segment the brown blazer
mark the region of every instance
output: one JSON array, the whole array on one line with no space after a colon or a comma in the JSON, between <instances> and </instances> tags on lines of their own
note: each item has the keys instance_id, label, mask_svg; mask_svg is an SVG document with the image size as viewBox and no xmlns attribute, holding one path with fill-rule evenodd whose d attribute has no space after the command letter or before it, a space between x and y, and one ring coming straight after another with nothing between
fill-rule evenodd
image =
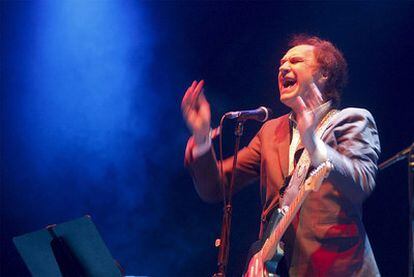
<instances>
[{"instance_id":1,"label":"brown blazer","mask_svg":"<svg viewBox=\"0 0 414 277\"><path fill-rule=\"evenodd\" d=\"M284 238L286 256L291 276L373 276L380 275L362 222L362 202L372 191L375 185L376 165L380 151L380 146L376 125L372 116L366 109L348 108L336 114L322 136L328 151L328 157L335 167L317 192L311 192L302 206L298 218L288 230ZM270 213L279 203L279 192L288 174L288 158L291 132L287 114L276 119L266 122L248 145L239 152L234 192L236 192L260 177L260 189L263 208L262 221L268 220ZM198 193L203 200L210 202L222 200L218 166L213 149L195 160L191 155L193 142L190 138L186 151L185 163L189 167ZM228 181L231 173L232 157L223 161L224 171Z\"/></svg>"}]
</instances>

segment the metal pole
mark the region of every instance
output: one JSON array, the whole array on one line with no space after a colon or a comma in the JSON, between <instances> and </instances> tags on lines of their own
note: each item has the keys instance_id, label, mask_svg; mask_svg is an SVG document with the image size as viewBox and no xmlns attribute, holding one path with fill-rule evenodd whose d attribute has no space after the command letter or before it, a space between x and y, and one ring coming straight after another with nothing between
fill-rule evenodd
<instances>
[{"instance_id":1,"label":"metal pole","mask_svg":"<svg viewBox=\"0 0 414 277\"><path fill-rule=\"evenodd\" d=\"M237 160L238 152L240 144L240 139L243 133L243 125L244 121L240 120L241 121L237 121L237 125L235 130L235 134L236 138L234 150L233 166L230 184L228 188L223 184L225 198L223 210L223 215L221 235L220 239L216 240L216 246L219 247L218 262L218 272L212 276L219 277L225 277L228 263L230 240L231 219L232 211L232 196L235 179Z\"/></svg>"}]
</instances>

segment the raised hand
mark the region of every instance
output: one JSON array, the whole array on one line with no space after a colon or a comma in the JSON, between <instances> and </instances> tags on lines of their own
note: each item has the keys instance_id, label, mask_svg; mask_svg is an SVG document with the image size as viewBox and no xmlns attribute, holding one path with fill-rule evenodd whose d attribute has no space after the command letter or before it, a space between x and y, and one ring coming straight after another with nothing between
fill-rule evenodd
<instances>
[{"instance_id":1,"label":"raised hand","mask_svg":"<svg viewBox=\"0 0 414 277\"><path fill-rule=\"evenodd\" d=\"M320 111L320 108L323 102L322 95L315 83L311 81L308 91L302 96L297 97L295 101L295 106L294 110L296 115L297 127L299 131L301 138L303 144L309 153L313 153L316 147L315 140L315 131L318 124L322 115Z\"/></svg>"},{"instance_id":2,"label":"raised hand","mask_svg":"<svg viewBox=\"0 0 414 277\"><path fill-rule=\"evenodd\" d=\"M204 80L199 81L201 82L193 81L192 85L188 88L182 100L181 107L184 119L188 127L193 134L196 144L200 144L204 142L210 130L211 115L210 106L204 95L203 91Z\"/></svg>"}]
</instances>

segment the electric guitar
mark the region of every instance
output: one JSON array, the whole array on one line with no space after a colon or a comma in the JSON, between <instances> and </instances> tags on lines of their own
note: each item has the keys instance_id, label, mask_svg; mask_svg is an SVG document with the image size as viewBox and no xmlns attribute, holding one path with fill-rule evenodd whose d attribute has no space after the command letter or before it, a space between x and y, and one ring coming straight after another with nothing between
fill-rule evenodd
<instances>
[{"instance_id":1,"label":"electric guitar","mask_svg":"<svg viewBox=\"0 0 414 277\"><path fill-rule=\"evenodd\" d=\"M257 252L253 252L254 255L250 258L248 266L243 276L246 277L258 277L269 276L269 272L275 272L278 263L283 256L283 251L280 242L283 235L299 210L302 204L310 192L319 190L322 183L329 174L333 167L330 161L325 161L312 171L309 176L301 186L295 198L289 206L283 206L277 210L276 221L276 226L269 236L264 242L261 247Z\"/></svg>"}]
</instances>

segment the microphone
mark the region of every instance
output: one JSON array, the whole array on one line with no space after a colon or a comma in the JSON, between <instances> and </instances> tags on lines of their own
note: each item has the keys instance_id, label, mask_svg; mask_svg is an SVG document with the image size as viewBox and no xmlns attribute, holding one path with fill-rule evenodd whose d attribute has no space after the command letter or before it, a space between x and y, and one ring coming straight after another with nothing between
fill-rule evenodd
<instances>
[{"instance_id":1,"label":"microphone","mask_svg":"<svg viewBox=\"0 0 414 277\"><path fill-rule=\"evenodd\" d=\"M235 111L227 112L224 116L229 119L238 119L239 121L243 121L251 119L261 122L264 122L269 119L270 116L272 112L271 109L270 109L266 107L262 106L258 108L253 110L249 110Z\"/></svg>"}]
</instances>

